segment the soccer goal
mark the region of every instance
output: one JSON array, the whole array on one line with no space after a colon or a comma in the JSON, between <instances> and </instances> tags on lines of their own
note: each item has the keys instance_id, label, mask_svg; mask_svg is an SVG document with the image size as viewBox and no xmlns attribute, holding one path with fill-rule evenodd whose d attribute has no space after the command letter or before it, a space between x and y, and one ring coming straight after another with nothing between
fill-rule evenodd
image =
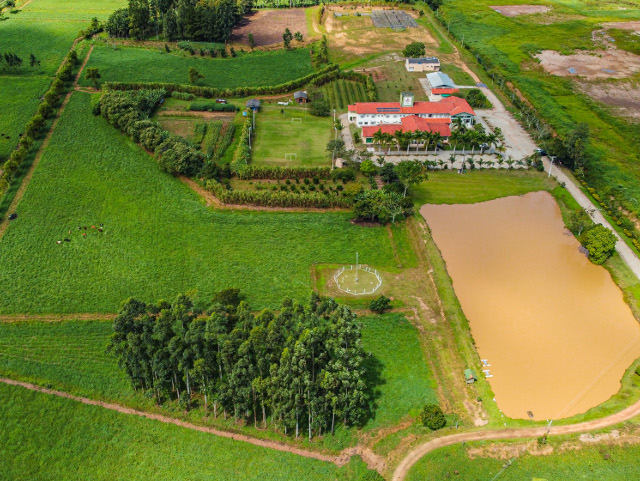
<instances>
[{"instance_id":1,"label":"soccer goal","mask_svg":"<svg viewBox=\"0 0 640 481\"><path fill-rule=\"evenodd\" d=\"M302 123L302 120L304 120L300 117L292 117L291 121L293 122L291 123Z\"/></svg>"},{"instance_id":2,"label":"soccer goal","mask_svg":"<svg viewBox=\"0 0 640 481\"><path fill-rule=\"evenodd\" d=\"M285 161L290 161L297 160L297 153L286 153L285 156Z\"/></svg>"}]
</instances>

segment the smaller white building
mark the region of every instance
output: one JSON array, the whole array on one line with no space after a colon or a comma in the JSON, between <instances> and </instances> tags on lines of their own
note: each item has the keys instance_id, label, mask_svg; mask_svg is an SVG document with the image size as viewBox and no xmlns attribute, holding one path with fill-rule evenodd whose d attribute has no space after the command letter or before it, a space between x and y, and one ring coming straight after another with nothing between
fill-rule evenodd
<instances>
[{"instance_id":1,"label":"smaller white building","mask_svg":"<svg viewBox=\"0 0 640 481\"><path fill-rule=\"evenodd\" d=\"M405 67L408 72L440 71L440 62L438 58L434 57L423 57L421 58L406 58L405 63Z\"/></svg>"},{"instance_id":2,"label":"smaller white building","mask_svg":"<svg viewBox=\"0 0 640 481\"><path fill-rule=\"evenodd\" d=\"M456 88L456 85L448 75L442 72L434 72L426 75L429 85L431 89L444 88L448 88L452 89Z\"/></svg>"}]
</instances>

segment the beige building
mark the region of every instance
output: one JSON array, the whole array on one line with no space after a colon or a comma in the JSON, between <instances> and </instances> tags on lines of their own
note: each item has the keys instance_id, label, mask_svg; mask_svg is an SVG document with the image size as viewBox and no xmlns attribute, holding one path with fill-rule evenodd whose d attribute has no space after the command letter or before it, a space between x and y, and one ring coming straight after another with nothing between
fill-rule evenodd
<instances>
[{"instance_id":1,"label":"beige building","mask_svg":"<svg viewBox=\"0 0 640 481\"><path fill-rule=\"evenodd\" d=\"M405 67L407 71L412 72L439 71L440 69L440 62L438 58L434 57L424 57L422 58L406 58L405 63Z\"/></svg>"}]
</instances>

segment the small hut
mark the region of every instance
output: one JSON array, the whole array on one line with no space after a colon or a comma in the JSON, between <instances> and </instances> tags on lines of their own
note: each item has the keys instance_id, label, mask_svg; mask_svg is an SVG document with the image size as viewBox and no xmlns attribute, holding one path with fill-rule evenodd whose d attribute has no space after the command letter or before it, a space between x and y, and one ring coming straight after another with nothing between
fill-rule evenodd
<instances>
[{"instance_id":1,"label":"small hut","mask_svg":"<svg viewBox=\"0 0 640 481\"><path fill-rule=\"evenodd\" d=\"M294 93L294 101L299 104L303 104L308 102L308 96L306 91L298 91Z\"/></svg>"},{"instance_id":2,"label":"small hut","mask_svg":"<svg viewBox=\"0 0 640 481\"><path fill-rule=\"evenodd\" d=\"M468 368L464 371L465 379L467 384L472 384L476 382L477 378L476 374L473 370Z\"/></svg>"},{"instance_id":3,"label":"small hut","mask_svg":"<svg viewBox=\"0 0 640 481\"><path fill-rule=\"evenodd\" d=\"M252 100L248 100L246 103L247 108L249 108L255 111L259 110L260 106L260 100L256 99L250 99Z\"/></svg>"}]
</instances>

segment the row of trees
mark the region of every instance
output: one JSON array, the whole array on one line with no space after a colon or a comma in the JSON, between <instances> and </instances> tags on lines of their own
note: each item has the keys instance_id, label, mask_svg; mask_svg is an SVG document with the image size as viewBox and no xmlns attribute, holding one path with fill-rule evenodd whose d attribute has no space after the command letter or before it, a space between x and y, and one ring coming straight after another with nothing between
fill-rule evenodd
<instances>
[{"instance_id":1,"label":"row of trees","mask_svg":"<svg viewBox=\"0 0 640 481\"><path fill-rule=\"evenodd\" d=\"M78 63L77 51L73 50L66 56L49 89L45 94L36 112L26 125L17 147L10 155L8 159L2 166L2 177L0 177L0 197L6 192L26 159L33 144L43 133L47 120L52 118L55 113L55 108L59 105L66 86L72 82L74 77L73 72Z\"/></svg>"},{"instance_id":2,"label":"row of trees","mask_svg":"<svg viewBox=\"0 0 640 481\"><path fill-rule=\"evenodd\" d=\"M327 179L331 178L332 170L328 167L301 167L279 166L267 166L269 165L259 166L250 165L240 169L237 173L238 178L243 179L271 179L278 180L311 178L315 177L323 179Z\"/></svg>"},{"instance_id":3,"label":"row of trees","mask_svg":"<svg viewBox=\"0 0 640 481\"><path fill-rule=\"evenodd\" d=\"M185 139L163 129L157 124L151 121L149 117L166 95L166 91L161 90L109 91L104 92L99 101L94 107L94 114L103 116L110 123L128 135L136 142L142 145L146 150L154 152L161 168L168 173L195 176L205 165L205 157L203 153L196 149Z\"/></svg>"},{"instance_id":4,"label":"row of trees","mask_svg":"<svg viewBox=\"0 0 640 481\"><path fill-rule=\"evenodd\" d=\"M313 295L306 306L285 298L278 312L264 310L255 316L236 290L230 289L218 294L206 316L201 316L187 296L181 295L172 303L161 301L152 306L131 298L124 303L113 323L113 330L108 349L114 352L134 388L152 394L159 403L166 399L177 399L182 407L189 409L196 401L203 400L205 412L212 407L214 416L232 414L235 420L252 421L265 427L270 424L287 434L294 431L297 438L304 428L310 440L315 434L332 433L339 422L349 426L362 424L369 413L370 395L360 328L355 315L346 307L338 306L334 300Z\"/></svg>"},{"instance_id":5,"label":"row of trees","mask_svg":"<svg viewBox=\"0 0 640 481\"><path fill-rule=\"evenodd\" d=\"M477 148L482 154L487 148L491 147L500 152L504 151L504 137L499 127L495 128L493 132L487 133L481 124L476 124L470 129L457 118L454 122L454 127L448 140L449 145L453 146L454 154L458 147L462 146L463 150L471 149L473 154ZM413 146L417 152L421 144L426 152L433 146L435 154L438 147L445 139L440 133L436 132L419 131L405 132L398 130L394 134L383 133L381 129L373 134L373 140L379 147L379 152L384 145L388 151L392 146L396 146L398 150L409 150Z\"/></svg>"},{"instance_id":6,"label":"row of trees","mask_svg":"<svg viewBox=\"0 0 640 481\"><path fill-rule=\"evenodd\" d=\"M178 39L197 40L212 42L226 42L235 24L242 16L251 11L253 0L129 0L128 7L114 11L106 22L105 29L111 37L143 39L151 35L163 35L166 40L173 41Z\"/></svg>"},{"instance_id":7,"label":"row of trees","mask_svg":"<svg viewBox=\"0 0 640 481\"><path fill-rule=\"evenodd\" d=\"M20 56L15 53L11 52L0 53L0 70L10 72L15 72L18 68L22 66L23 60ZM29 63L30 67L35 68L39 67L41 62L31 52L29 59Z\"/></svg>"}]
</instances>

